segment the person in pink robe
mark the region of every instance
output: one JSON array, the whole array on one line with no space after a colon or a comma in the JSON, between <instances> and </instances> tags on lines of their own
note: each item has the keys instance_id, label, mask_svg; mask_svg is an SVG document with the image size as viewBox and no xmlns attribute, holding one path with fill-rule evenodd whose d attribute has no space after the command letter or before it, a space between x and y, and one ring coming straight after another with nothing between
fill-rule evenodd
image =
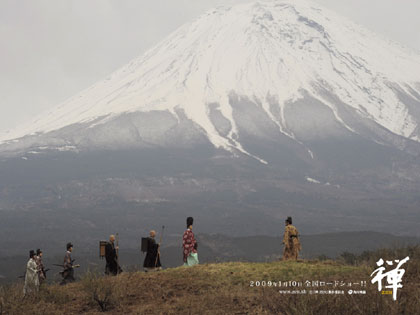
<instances>
[{"instance_id":1,"label":"person in pink robe","mask_svg":"<svg viewBox=\"0 0 420 315\"><path fill-rule=\"evenodd\" d=\"M199 263L198 259L197 244L196 240L195 239L193 231L192 232L193 218L188 216L187 221L187 228L184 233L183 236L183 256L184 266L191 266Z\"/></svg>"}]
</instances>

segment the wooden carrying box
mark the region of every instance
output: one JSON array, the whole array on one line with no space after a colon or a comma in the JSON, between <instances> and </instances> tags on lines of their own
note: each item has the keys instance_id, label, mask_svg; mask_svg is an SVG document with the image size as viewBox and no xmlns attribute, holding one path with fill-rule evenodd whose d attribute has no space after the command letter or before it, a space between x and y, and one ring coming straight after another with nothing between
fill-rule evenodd
<instances>
[{"instance_id":1,"label":"wooden carrying box","mask_svg":"<svg viewBox=\"0 0 420 315\"><path fill-rule=\"evenodd\" d=\"M108 242L106 241L100 241L99 244L99 256L100 258L104 258L106 253L106 246Z\"/></svg>"}]
</instances>

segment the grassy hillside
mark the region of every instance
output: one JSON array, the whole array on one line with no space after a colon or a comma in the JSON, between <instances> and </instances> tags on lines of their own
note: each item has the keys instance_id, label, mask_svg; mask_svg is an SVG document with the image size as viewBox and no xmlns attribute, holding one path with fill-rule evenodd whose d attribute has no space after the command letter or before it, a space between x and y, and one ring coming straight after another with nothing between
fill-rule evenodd
<instances>
[{"instance_id":1,"label":"grassy hillside","mask_svg":"<svg viewBox=\"0 0 420 315\"><path fill-rule=\"evenodd\" d=\"M48 285L43 286L37 297L28 297L22 300L22 283L0 288L0 314L98 314L105 311L110 314L379 314L415 314L420 308L420 262L415 254L407 265L403 281L404 287L398 291L398 301L393 301L391 295L382 295L377 290L377 286L370 283L370 274L376 266L367 264L354 266L332 261L313 261L254 263L228 263L199 265L190 268L180 267L152 273L128 272L115 277L99 277L93 274L86 274L77 282L66 286ZM268 281L303 281L314 281L333 281L353 282L366 281L366 295L348 294L348 286L343 294L308 294L317 288L287 288L269 285ZM278 290L302 290L307 289L307 294L281 294ZM250 285L252 281L267 281L265 286ZM353 285L353 290L359 289Z\"/></svg>"},{"instance_id":2,"label":"grassy hillside","mask_svg":"<svg viewBox=\"0 0 420 315\"><path fill-rule=\"evenodd\" d=\"M349 252L356 255L368 250L375 250L386 247L393 248L399 248L415 244L420 244L420 239L411 237L402 237L389 234L365 231L367 232L350 232L330 233L314 235L304 235L300 236L303 248L299 256L305 259L313 259L321 257L335 259L345 252ZM244 262L268 262L280 259L282 254L282 239L278 237L265 236L232 237L225 235L208 235L199 233L196 237L200 245L200 263L213 263L239 261ZM8 256L0 254L0 285L15 282L24 272L27 260L27 255L13 256ZM84 272L91 268L97 268L102 274L106 262L98 257L98 241L91 241L91 247L77 247L73 256L82 267L78 272ZM165 237L162 249L162 263L165 268L179 266L182 262L180 247L181 235ZM124 270L135 268L143 263L146 254L140 252L139 248L128 248L121 241L120 260ZM60 247L57 253L50 249L44 251L43 261L46 267L52 269L49 273L49 279L53 280L53 274L58 272L61 268L53 266L63 261L63 251Z\"/></svg>"}]
</instances>

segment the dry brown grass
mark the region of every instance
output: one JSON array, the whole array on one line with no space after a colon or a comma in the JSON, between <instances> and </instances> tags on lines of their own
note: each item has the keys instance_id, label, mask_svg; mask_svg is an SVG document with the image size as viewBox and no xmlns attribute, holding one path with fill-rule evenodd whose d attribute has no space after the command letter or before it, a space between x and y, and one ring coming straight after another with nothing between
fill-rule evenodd
<instances>
[{"instance_id":1,"label":"dry brown grass","mask_svg":"<svg viewBox=\"0 0 420 315\"><path fill-rule=\"evenodd\" d=\"M416 314L420 308L420 261L413 259L407 267L404 279L404 288L399 291L398 301L394 302L391 295L380 295L376 286L369 283L369 275L373 270L371 266L351 266L331 261L276 262L268 263L232 263L201 265L188 268L181 267L154 273L144 273L138 272L124 273L116 277L98 277L92 274L86 275L81 281L65 286L52 285L43 287L37 296L29 297L22 300L22 285L14 285L0 290L0 314L99 314L105 311L109 314ZM310 280L320 280L367 281L367 295L291 295L279 294L279 287L250 287L250 280L282 281L291 280L301 281Z\"/></svg>"}]
</instances>

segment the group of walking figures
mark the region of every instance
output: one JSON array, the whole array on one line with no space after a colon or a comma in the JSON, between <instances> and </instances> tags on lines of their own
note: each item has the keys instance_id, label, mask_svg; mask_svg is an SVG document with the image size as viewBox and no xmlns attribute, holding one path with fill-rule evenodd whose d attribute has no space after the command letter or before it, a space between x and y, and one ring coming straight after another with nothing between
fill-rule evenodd
<instances>
[{"instance_id":1,"label":"group of walking figures","mask_svg":"<svg viewBox=\"0 0 420 315\"><path fill-rule=\"evenodd\" d=\"M42 252L39 248L36 252L32 250L30 252L30 258L27 264L24 289L24 294L34 291L38 291L40 284L46 280L46 272L50 269L45 269L42 260ZM146 256L143 264L144 272L161 270L160 253L160 243L163 237L157 244L155 239L156 233L153 229L147 238L142 239L142 251L146 252ZM193 232L193 217L188 217L186 221L187 228L184 232L182 239L183 257L184 266L192 266L199 263L198 254L198 245ZM298 231L292 224L292 218L288 217L285 221L285 229L282 244L284 245L283 256L283 260L297 260L301 247ZM115 244L115 236L111 235L108 242L100 242L103 244L104 252L102 256L106 258L105 274L110 275L117 275L123 271L119 264L118 253L118 245ZM73 244L69 242L66 246L67 250L64 258L63 265L55 265L64 268L60 273L62 277L61 285L74 281L74 269L81 266L75 264L72 258Z\"/></svg>"},{"instance_id":2,"label":"group of walking figures","mask_svg":"<svg viewBox=\"0 0 420 315\"><path fill-rule=\"evenodd\" d=\"M193 221L194 221L192 217L188 217L186 220L187 229L185 230L182 238L183 258L184 266L192 266L199 263L197 250L198 248L198 244L192 231L193 227ZM145 272L156 270L161 270L160 253L160 242L157 244L155 239L156 233L153 229L149 234L148 238L142 240L142 251L146 252L146 255L143 266ZM163 229L162 228L161 240L162 240Z\"/></svg>"},{"instance_id":3,"label":"group of walking figures","mask_svg":"<svg viewBox=\"0 0 420 315\"><path fill-rule=\"evenodd\" d=\"M43 253L41 249L37 249L37 251L30 250L29 255L29 259L26 266L26 271L24 276L25 282L23 292L25 296L31 293L39 291L39 287L46 281L47 277L47 272L51 269L45 269L44 264L42 259ZM67 250L64 259L63 264L53 264L63 268L59 273L62 277L61 285L63 285L67 283L75 280L74 275L74 269L80 267L80 265L74 263L74 259L72 259L71 255L73 248L73 244L68 242L66 246Z\"/></svg>"},{"instance_id":4,"label":"group of walking figures","mask_svg":"<svg viewBox=\"0 0 420 315\"><path fill-rule=\"evenodd\" d=\"M25 283L23 291L24 295L25 296L30 293L34 291L38 291L39 287L46 279L46 274L48 270L44 268L44 265L42 261L42 257L43 253L39 248L37 251L31 250L29 254L30 257L27 263L25 277Z\"/></svg>"},{"instance_id":5,"label":"group of walking figures","mask_svg":"<svg viewBox=\"0 0 420 315\"><path fill-rule=\"evenodd\" d=\"M292 218L288 217L285 221L285 229L282 244L284 245L283 254L283 260L297 260L299 253L302 249L299 238L299 234L297 228L292 225ZM182 241L184 266L192 266L199 263L198 256L198 244L192 231L193 225L193 217L188 217L186 221L187 227L183 235ZM152 230L149 237L145 240L146 246L145 246L146 255L143 266L145 271L147 271L155 269L160 270L161 268L159 248L160 244L156 244L155 238L156 232Z\"/></svg>"}]
</instances>

